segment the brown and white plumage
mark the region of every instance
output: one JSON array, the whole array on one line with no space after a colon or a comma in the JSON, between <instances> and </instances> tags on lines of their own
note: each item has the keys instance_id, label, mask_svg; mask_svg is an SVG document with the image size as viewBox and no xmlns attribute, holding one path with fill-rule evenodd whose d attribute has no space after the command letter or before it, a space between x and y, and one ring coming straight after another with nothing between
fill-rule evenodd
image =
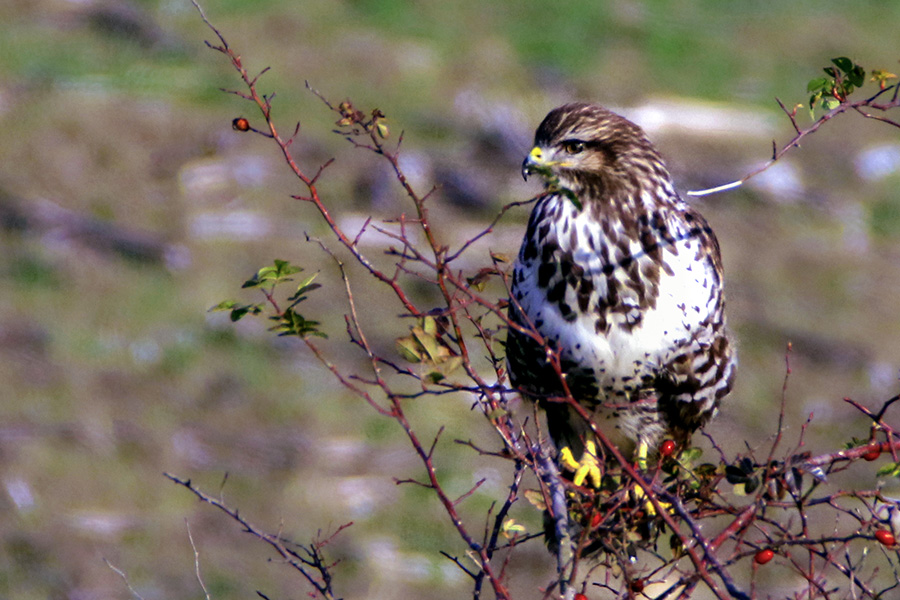
<instances>
[{"instance_id":1,"label":"brown and white plumage","mask_svg":"<svg viewBox=\"0 0 900 600\"><path fill-rule=\"evenodd\" d=\"M538 173L545 178L546 189L533 208L513 273L510 318L525 329L534 329L559 355L565 380L574 399L591 412L600 428L621 448L635 442L653 450L664 437L682 444L714 414L721 400L731 390L736 364L725 323L722 266L717 238L704 218L678 196L662 159L637 125L599 106L574 102L551 111L537 129L534 148L523 164L523 174ZM559 448L569 447L578 458L591 436L585 422L565 403L548 401L564 395L564 388L544 346L522 332L511 328L506 349L512 383L546 410L550 435Z\"/></svg>"}]
</instances>

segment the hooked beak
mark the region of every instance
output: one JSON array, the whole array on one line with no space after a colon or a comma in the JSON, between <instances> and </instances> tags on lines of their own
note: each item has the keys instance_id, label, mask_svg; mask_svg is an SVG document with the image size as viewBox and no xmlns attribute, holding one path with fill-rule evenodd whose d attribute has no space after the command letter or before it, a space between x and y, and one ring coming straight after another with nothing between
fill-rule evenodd
<instances>
[{"instance_id":1,"label":"hooked beak","mask_svg":"<svg viewBox=\"0 0 900 600\"><path fill-rule=\"evenodd\" d=\"M523 179L527 180L529 175L536 172L540 172L546 169L547 165L544 159L543 152L539 146L532 147L532 149L523 161L522 170Z\"/></svg>"}]
</instances>

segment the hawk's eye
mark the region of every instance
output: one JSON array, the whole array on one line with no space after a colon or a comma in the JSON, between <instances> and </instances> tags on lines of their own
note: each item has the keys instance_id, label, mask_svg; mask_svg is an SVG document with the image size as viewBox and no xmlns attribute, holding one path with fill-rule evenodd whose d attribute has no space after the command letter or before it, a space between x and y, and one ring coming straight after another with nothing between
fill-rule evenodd
<instances>
[{"instance_id":1,"label":"hawk's eye","mask_svg":"<svg viewBox=\"0 0 900 600\"><path fill-rule=\"evenodd\" d=\"M585 146L584 142L576 140L570 140L562 143L562 146L565 152L571 155L579 154L584 150Z\"/></svg>"}]
</instances>

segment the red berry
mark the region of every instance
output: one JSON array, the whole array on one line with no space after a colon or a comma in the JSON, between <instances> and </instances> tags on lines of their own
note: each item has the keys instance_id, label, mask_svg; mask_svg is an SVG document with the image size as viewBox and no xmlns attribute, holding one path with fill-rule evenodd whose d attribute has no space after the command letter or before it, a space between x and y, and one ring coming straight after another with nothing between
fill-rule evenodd
<instances>
[{"instance_id":1,"label":"red berry","mask_svg":"<svg viewBox=\"0 0 900 600\"><path fill-rule=\"evenodd\" d=\"M873 461L880 457L881 452L881 448L879 444L874 444L876 445L871 446L866 453L861 457L867 461Z\"/></svg>"},{"instance_id":2,"label":"red berry","mask_svg":"<svg viewBox=\"0 0 900 600\"><path fill-rule=\"evenodd\" d=\"M896 538L891 532L884 529L880 529L875 531L874 535L877 541L886 546L892 546L896 544Z\"/></svg>"},{"instance_id":3,"label":"red berry","mask_svg":"<svg viewBox=\"0 0 900 600\"><path fill-rule=\"evenodd\" d=\"M249 121L245 118L241 117L233 120L232 125L234 130L245 132L249 130L250 126Z\"/></svg>"},{"instance_id":4,"label":"red berry","mask_svg":"<svg viewBox=\"0 0 900 600\"><path fill-rule=\"evenodd\" d=\"M630 584L630 588L633 593L640 593L644 590L646 583L646 579L635 579Z\"/></svg>"},{"instance_id":5,"label":"red berry","mask_svg":"<svg viewBox=\"0 0 900 600\"><path fill-rule=\"evenodd\" d=\"M585 594L581 593L576 593L574 596L574 600L587 600L587 596Z\"/></svg>"},{"instance_id":6,"label":"red berry","mask_svg":"<svg viewBox=\"0 0 900 600\"><path fill-rule=\"evenodd\" d=\"M675 442L672 440L665 440L660 447L660 454L662 457L666 457L670 456L674 453L676 446Z\"/></svg>"},{"instance_id":7,"label":"red berry","mask_svg":"<svg viewBox=\"0 0 900 600\"><path fill-rule=\"evenodd\" d=\"M599 512L592 514L591 521L591 528L595 528L600 525L602 518Z\"/></svg>"},{"instance_id":8,"label":"red berry","mask_svg":"<svg viewBox=\"0 0 900 600\"><path fill-rule=\"evenodd\" d=\"M755 562L759 565L763 565L771 561L775 554L773 550L767 548L757 552L754 558Z\"/></svg>"}]
</instances>

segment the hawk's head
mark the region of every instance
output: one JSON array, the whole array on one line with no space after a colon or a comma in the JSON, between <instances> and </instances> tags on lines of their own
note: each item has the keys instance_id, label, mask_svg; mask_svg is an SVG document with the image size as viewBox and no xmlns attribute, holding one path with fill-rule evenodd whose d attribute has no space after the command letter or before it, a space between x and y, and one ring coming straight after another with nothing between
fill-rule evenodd
<instances>
[{"instance_id":1,"label":"hawk's head","mask_svg":"<svg viewBox=\"0 0 900 600\"><path fill-rule=\"evenodd\" d=\"M536 172L542 176L549 187L557 187L569 190L579 197L600 199L622 194L637 197L650 186L655 187L669 183L669 176L662 160L639 126L620 116L599 106L585 103L571 103L552 110L545 118L536 131L533 148L523 163L523 177Z\"/></svg>"}]
</instances>

